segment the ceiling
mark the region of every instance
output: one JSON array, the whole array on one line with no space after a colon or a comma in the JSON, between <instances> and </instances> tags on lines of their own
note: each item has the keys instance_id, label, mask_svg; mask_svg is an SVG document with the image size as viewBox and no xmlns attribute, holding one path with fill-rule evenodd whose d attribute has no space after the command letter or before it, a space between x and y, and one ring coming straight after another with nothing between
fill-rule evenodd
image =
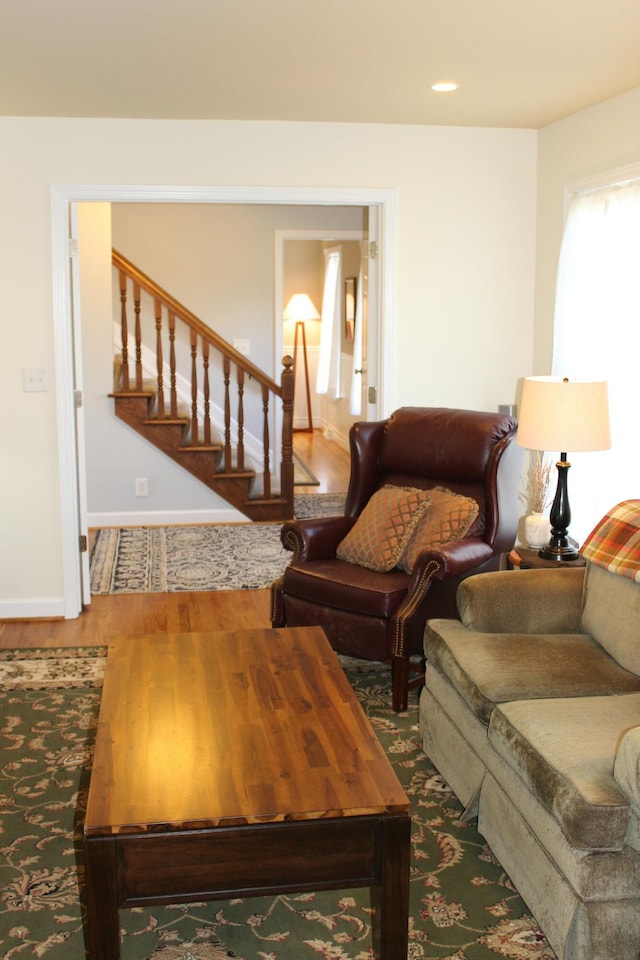
<instances>
[{"instance_id":1,"label":"ceiling","mask_svg":"<svg viewBox=\"0 0 640 960\"><path fill-rule=\"evenodd\" d=\"M28 0L2 0L0 35L0 115L39 116L331 121L538 128L640 85L640 0L320 0ZM455 93L435 94L430 84L443 80L457 80L459 88Z\"/></svg>"}]
</instances>

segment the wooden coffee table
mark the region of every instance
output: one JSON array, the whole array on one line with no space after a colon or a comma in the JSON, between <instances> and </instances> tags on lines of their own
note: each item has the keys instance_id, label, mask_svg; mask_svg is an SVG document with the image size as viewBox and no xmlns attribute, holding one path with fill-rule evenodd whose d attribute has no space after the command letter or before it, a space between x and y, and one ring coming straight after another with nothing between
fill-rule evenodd
<instances>
[{"instance_id":1,"label":"wooden coffee table","mask_svg":"<svg viewBox=\"0 0 640 960\"><path fill-rule=\"evenodd\" d=\"M373 929L374 948L380 960L407 960L410 820L408 800L322 630L316 627L146 636L118 640L109 649L84 831L87 913L85 936L90 960L117 960L120 955L119 908L350 887L371 887L375 909Z\"/></svg>"}]
</instances>

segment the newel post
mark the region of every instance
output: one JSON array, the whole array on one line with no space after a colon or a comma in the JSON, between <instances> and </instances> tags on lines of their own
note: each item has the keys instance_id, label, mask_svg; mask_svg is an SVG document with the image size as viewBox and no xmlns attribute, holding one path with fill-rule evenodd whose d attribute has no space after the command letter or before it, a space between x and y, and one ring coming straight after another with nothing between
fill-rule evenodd
<instances>
[{"instance_id":1,"label":"newel post","mask_svg":"<svg viewBox=\"0 0 640 960\"><path fill-rule=\"evenodd\" d=\"M287 501L289 519L293 517L293 493L294 483L293 460L293 447L292 443L293 431L294 377L292 356L286 355L283 359L283 368L281 382L283 413L282 430L281 489L281 498Z\"/></svg>"}]
</instances>

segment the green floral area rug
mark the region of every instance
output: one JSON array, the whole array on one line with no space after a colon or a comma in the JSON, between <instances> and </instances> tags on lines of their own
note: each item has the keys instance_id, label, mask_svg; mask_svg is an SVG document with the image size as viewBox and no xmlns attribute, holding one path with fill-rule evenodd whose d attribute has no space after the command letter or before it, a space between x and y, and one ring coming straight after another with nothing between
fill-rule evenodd
<instances>
[{"instance_id":1,"label":"green floral area rug","mask_svg":"<svg viewBox=\"0 0 640 960\"><path fill-rule=\"evenodd\" d=\"M0 651L0 955L7 960L36 957L48 960L83 960L82 903L82 821L86 803L104 663L105 648ZM459 822L460 805L423 754L415 698L406 714L392 713L389 671L383 666L343 660L344 668L412 803L412 834L409 960L553 960L554 956L532 916L473 825ZM124 960L373 960L369 890L346 890L125 910L120 911Z\"/></svg>"}]
</instances>

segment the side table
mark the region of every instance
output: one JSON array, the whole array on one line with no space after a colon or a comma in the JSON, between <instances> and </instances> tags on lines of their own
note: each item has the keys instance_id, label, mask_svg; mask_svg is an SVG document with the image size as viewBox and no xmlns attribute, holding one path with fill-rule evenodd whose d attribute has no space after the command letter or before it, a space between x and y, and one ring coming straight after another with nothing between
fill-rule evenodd
<instances>
[{"instance_id":1,"label":"side table","mask_svg":"<svg viewBox=\"0 0 640 960\"><path fill-rule=\"evenodd\" d=\"M586 567L586 560L580 555L576 560L568 561L561 561L542 558L537 550L518 546L510 551L506 558L506 570L521 570L565 567L566 568Z\"/></svg>"}]
</instances>

